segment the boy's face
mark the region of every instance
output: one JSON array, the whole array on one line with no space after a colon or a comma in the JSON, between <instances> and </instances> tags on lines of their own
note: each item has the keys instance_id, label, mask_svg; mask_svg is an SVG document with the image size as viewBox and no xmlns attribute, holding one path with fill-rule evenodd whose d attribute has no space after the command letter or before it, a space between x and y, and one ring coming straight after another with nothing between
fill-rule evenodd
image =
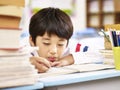
<instances>
[{"instance_id":1,"label":"boy's face","mask_svg":"<svg viewBox=\"0 0 120 90\"><path fill-rule=\"evenodd\" d=\"M45 58L50 61L53 62L59 60L59 59L62 55L67 45L67 40L62 38L60 38L56 35L52 34L51 36L47 36L49 35L46 33L42 36L37 36L36 40L36 46L38 46L39 47L39 51L38 52L39 56ZM34 46L35 46L34 44L30 44Z\"/></svg>"}]
</instances>

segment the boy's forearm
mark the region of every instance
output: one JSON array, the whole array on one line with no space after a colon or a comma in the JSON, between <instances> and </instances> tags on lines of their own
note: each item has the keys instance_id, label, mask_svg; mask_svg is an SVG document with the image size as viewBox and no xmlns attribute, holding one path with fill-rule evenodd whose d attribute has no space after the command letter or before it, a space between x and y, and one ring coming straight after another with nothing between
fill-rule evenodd
<instances>
[{"instance_id":1,"label":"boy's forearm","mask_svg":"<svg viewBox=\"0 0 120 90\"><path fill-rule=\"evenodd\" d=\"M70 54L60 59L62 61L66 62L66 65L70 65L74 63L74 59L72 55L73 54Z\"/></svg>"}]
</instances>

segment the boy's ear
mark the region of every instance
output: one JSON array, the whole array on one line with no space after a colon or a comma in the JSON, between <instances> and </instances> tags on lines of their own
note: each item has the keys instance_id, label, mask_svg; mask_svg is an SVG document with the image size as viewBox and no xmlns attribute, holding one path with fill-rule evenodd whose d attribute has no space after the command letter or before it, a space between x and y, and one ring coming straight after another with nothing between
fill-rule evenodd
<instances>
[{"instance_id":1,"label":"boy's ear","mask_svg":"<svg viewBox=\"0 0 120 90\"><path fill-rule=\"evenodd\" d=\"M35 46L31 36L29 38L29 42L31 46Z\"/></svg>"}]
</instances>

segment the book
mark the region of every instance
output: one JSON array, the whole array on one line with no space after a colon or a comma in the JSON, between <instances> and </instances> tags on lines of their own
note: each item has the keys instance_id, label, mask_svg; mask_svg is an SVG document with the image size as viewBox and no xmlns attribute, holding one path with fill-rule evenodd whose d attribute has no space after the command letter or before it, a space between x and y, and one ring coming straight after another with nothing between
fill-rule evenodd
<instances>
[{"instance_id":1,"label":"book","mask_svg":"<svg viewBox=\"0 0 120 90\"><path fill-rule=\"evenodd\" d=\"M6 57L11 56L20 56L28 54L29 51L26 51L21 48L20 49L18 48L6 48L8 49L4 48L2 49L0 49L0 55L1 57L5 56L3 57L8 56Z\"/></svg>"},{"instance_id":2,"label":"book","mask_svg":"<svg viewBox=\"0 0 120 90\"><path fill-rule=\"evenodd\" d=\"M104 58L103 59L103 63L107 64L111 64L114 65L114 59L113 54L113 50L100 49L99 51Z\"/></svg>"},{"instance_id":3,"label":"book","mask_svg":"<svg viewBox=\"0 0 120 90\"><path fill-rule=\"evenodd\" d=\"M25 5L25 0L0 0L0 5L12 5L24 7Z\"/></svg>"},{"instance_id":4,"label":"book","mask_svg":"<svg viewBox=\"0 0 120 90\"><path fill-rule=\"evenodd\" d=\"M23 55L27 55L31 53L32 52L37 51L35 50L39 50L39 47L33 47L25 45L25 46L19 49L13 48L15 49L8 49L10 48L6 49L0 49L0 59L5 59L3 57L7 58L8 57L13 57L12 60L14 57L12 56L21 56L21 59ZM23 60L24 60L24 59L23 58Z\"/></svg>"},{"instance_id":5,"label":"book","mask_svg":"<svg viewBox=\"0 0 120 90\"><path fill-rule=\"evenodd\" d=\"M23 12L23 7L13 6L8 5L6 6L0 6L0 27L4 27L13 28L19 28L20 27L20 23L22 18Z\"/></svg>"},{"instance_id":6,"label":"book","mask_svg":"<svg viewBox=\"0 0 120 90\"><path fill-rule=\"evenodd\" d=\"M26 64L26 66L18 64L18 66L14 65L16 66L12 65L9 65L9 67L6 63L6 65L3 66L5 67L1 66L0 71L1 72L0 75L0 88L1 88L5 87L3 88L9 87L20 86L27 85L31 85L35 84L38 80L38 73L36 72L38 72L33 65L29 64Z\"/></svg>"},{"instance_id":7,"label":"book","mask_svg":"<svg viewBox=\"0 0 120 90\"><path fill-rule=\"evenodd\" d=\"M0 15L0 27L2 28L6 28L4 27L9 28L19 28L20 26L21 18L20 17L10 16L4 15Z\"/></svg>"},{"instance_id":8,"label":"book","mask_svg":"<svg viewBox=\"0 0 120 90\"><path fill-rule=\"evenodd\" d=\"M13 16L18 17L22 17L24 7L23 9L23 7L13 6L8 5L6 6L0 6L0 15Z\"/></svg>"},{"instance_id":9,"label":"book","mask_svg":"<svg viewBox=\"0 0 120 90\"><path fill-rule=\"evenodd\" d=\"M5 87L4 88L8 87L19 86L27 85L31 85L36 83L38 79L38 75L37 71L38 72L36 68L35 70L35 66L32 65L29 60L25 58L24 60L20 59L22 60L16 58L15 60L15 57L13 60L8 58L13 58L13 57L6 58L6 57L3 57L7 59L1 60L0 61L1 65L0 70L1 74L0 72L0 88L1 88ZM2 64L3 62L3 66ZM12 63L9 63L10 62ZM30 80L27 80L28 79Z\"/></svg>"},{"instance_id":10,"label":"book","mask_svg":"<svg viewBox=\"0 0 120 90\"><path fill-rule=\"evenodd\" d=\"M20 78L22 77L19 78L7 80L4 80L0 82L0 88L6 88L18 86L32 85L34 84L38 81L37 80L36 76L28 76L30 77L26 76L28 77L24 77Z\"/></svg>"},{"instance_id":11,"label":"book","mask_svg":"<svg viewBox=\"0 0 120 90\"><path fill-rule=\"evenodd\" d=\"M41 78L42 77L46 77L60 75L68 74L75 73L87 72L100 70L111 69L115 68L115 66L114 65L102 64L98 64L91 63L87 64L75 64L67 66L61 67L54 67L50 68L47 72L43 73L39 73L39 77Z\"/></svg>"},{"instance_id":12,"label":"book","mask_svg":"<svg viewBox=\"0 0 120 90\"><path fill-rule=\"evenodd\" d=\"M30 49L32 48L29 48L25 47L27 48L26 50L24 47L24 51L22 48L22 52L26 52L26 54L18 55L15 54L11 56L7 55L9 56L5 55L6 56L0 56L0 73L1 71L0 76L0 88L14 87L16 86L31 85L35 84L37 82L38 78L38 71L35 67L35 66L30 63L29 58L29 54L31 50L29 50L28 49ZM25 51L27 50L28 50L29 51ZM33 49L34 49L33 47L32 50ZM28 79L30 80L27 80Z\"/></svg>"},{"instance_id":13,"label":"book","mask_svg":"<svg viewBox=\"0 0 120 90\"><path fill-rule=\"evenodd\" d=\"M22 30L23 29L17 28L0 28L0 49L18 49L24 46L24 42L23 44L21 36Z\"/></svg>"},{"instance_id":14,"label":"book","mask_svg":"<svg viewBox=\"0 0 120 90\"><path fill-rule=\"evenodd\" d=\"M113 51L111 50L101 49L98 51L104 55L109 55L113 56Z\"/></svg>"}]
</instances>

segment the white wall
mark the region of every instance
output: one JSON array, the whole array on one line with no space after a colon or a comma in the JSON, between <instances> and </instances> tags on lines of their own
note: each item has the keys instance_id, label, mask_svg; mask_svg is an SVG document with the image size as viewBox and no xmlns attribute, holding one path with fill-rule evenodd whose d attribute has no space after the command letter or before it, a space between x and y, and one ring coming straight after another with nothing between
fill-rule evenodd
<instances>
[{"instance_id":1,"label":"white wall","mask_svg":"<svg viewBox=\"0 0 120 90\"><path fill-rule=\"evenodd\" d=\"M75 16L72 16L71 18L73 23L74 29L75 30L84 30L82 29L86 28L86 2L85 4L86 0L76 0L76 1ZM26 0L26 4L27 2L25 9L24 15L23 16L24 18L23 19L25 20L24 29L28 30L29 19L30 17L30 13L28 7L29 9L28 5L30 4L28 4L30 0ZM46 3L44 0L44 3L40 0L34 0L32 1L37 2L36 6L41 6L41 4L42 3L46 5L42 5L42 6L46 6L47 5L48 6L52 5L51 4L50 0L48 3L47 0L46 1ZM55 4L59 6L57 1L57 4L54 0L54 4L52 0L52 2L55 7ZM64 2L61 3L65 4L64 1L65 0L60 0Z\"/></svg>"},{"instance_id":2,"label":"white wall","mask_svg":"<svg viewBox=\"0 0 120 90\"><path fill-rule=\"evenodd\" d=\"M80 30L86 28L86 2L85 4L86 0L76 0L76 16L74 17L72 17L73 24L74 26L74 30Z\"/></svg>"}]
</instances>

